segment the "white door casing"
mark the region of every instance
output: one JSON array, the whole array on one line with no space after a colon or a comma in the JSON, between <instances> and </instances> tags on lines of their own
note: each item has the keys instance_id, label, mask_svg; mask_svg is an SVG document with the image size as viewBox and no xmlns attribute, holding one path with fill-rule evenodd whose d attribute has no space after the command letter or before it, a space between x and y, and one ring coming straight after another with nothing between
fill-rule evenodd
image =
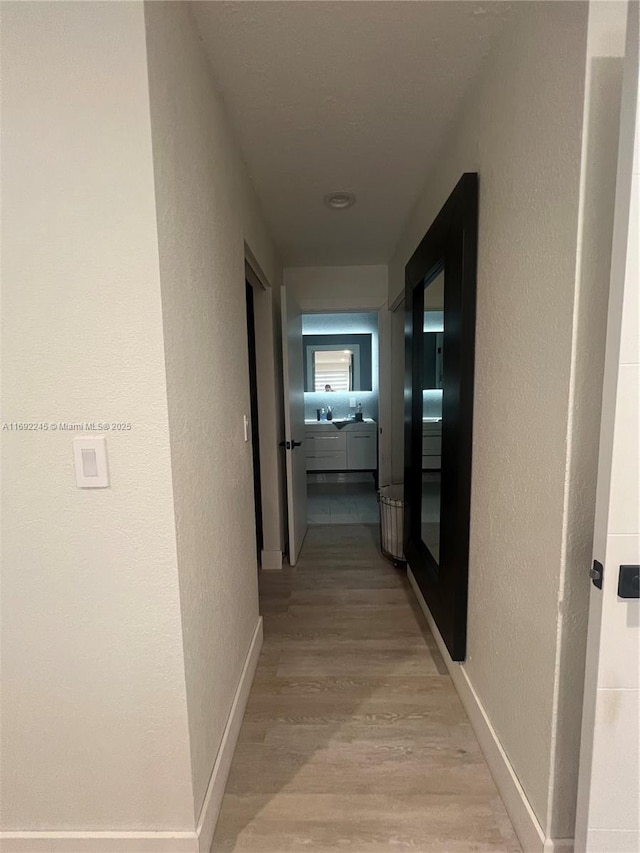
<instances>
[{"instance_id":1,"label":"white door casing","mask_svg":"<svg viewBox=\"0 0 640 853\"><path fill-rule=\"evenodd\" d=\"M592 587L590 601L575 842L575 853L636 853L640 848L640 599L621 596L618 586L621 565L640 565L640 282L638 240L640 217L640 129L638 125L638 55L640 51L637 4L629 3L611 268L593 557L604 567L601 588Z\"/></svg>"},{"instance_id":2,"label":"white door casing","mask_svg":"<svg viewBox=\"0 0 640 853\"><path fill-rule=\"evenodd\" d=\"M292 566L296 564L307 529L307 499L305 437L303 347L301 310L292 296L283 285L281 292L284 399L285 446L286 462L289 561Z\"/></svg>"}]
</instances>

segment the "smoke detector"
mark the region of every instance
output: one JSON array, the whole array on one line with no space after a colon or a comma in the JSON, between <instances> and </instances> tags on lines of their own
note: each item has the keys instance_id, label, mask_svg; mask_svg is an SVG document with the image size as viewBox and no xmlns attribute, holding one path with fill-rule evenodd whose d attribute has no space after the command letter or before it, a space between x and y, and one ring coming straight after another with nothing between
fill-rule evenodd
<instances>
[{"instance_id":1,"label":"smoke detector","mask_svg":"<svg viewBox=\"0 0 640 853\"><path fill-rule=\"evenodd\" d=\"M356 198L354 194L349 192L340 191L336 192L333 192L325 196L324 203L330 208L336 210L343 210L353 206L355 204Z\"/></svg>"}]
</instances>

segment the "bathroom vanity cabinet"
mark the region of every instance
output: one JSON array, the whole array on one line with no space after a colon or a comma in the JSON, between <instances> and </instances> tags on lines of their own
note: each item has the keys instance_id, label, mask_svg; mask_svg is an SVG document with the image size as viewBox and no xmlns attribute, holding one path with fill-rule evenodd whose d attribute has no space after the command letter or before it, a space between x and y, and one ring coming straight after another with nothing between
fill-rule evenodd
<instances>
[{"instance_id":1,"label":"bathroom vanity cabinet","mask_svg":"<svg viewBox=\"0 0 640 853\"><path fill-rule=\"evenodd\" d=\"M369 418L361 422L353 422L339 430L330 422L313 422L305 426L305 450L307 471L375 471L377 467L377 424Z\"/></svg>"},{"instance_id":2,"label":"bathroom vanity cabinet","mask_svg":"<svg viewBox=\"0 0 640 853\"><path fill-rule=\"evenodd\" d=\"M440 470L441 466L441 451L442 425L441 421L432 421L424 420L422 428L422 470Z\"/></svg>"}]
</instances>

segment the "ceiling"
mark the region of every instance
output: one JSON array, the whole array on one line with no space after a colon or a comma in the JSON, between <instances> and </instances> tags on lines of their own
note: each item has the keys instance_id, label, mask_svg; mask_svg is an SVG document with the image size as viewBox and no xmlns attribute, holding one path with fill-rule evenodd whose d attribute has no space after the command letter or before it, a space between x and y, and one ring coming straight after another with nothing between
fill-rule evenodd
<instances>
[{"instance_id":1,"label":"ceiling","mask_svg":"<svg viewBox=\"0 0 640 853\"><path fill-rule=\"evenodd\" d=\"M266 218L286 266L386 263L392 254L403 227L461 105L463 95L510 13L509 3L445 2L434 0L366 0L360 3L347 0L299 0L295 2L236 0L232 2L197 2L193 6L217 83ZM339 190L356 193L356 206L342 211L329 210L323 203L324 195Z\"/></svg>"}]
</instances>

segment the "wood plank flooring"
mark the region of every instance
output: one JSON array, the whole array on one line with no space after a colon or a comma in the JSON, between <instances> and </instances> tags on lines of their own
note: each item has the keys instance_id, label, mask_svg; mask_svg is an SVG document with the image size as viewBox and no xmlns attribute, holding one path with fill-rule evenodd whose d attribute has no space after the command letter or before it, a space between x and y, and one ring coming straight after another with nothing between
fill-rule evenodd
<instances>
[{"instance_id":1,"label":"wood plank flooring","mask_svg":"<svg viewBox=\"0 0 640 853\"><path fill-rule=\"evenodd\" d=\"M213 853L289 853L345 850L351 853L409 850L415 853L517 853L521 850L453 684L404 575L378 556L376 526L311 527L296 569L261 573L261 611L264 617L265 640L237 746L212 849Z\"/></svg>"}]
</instances>

